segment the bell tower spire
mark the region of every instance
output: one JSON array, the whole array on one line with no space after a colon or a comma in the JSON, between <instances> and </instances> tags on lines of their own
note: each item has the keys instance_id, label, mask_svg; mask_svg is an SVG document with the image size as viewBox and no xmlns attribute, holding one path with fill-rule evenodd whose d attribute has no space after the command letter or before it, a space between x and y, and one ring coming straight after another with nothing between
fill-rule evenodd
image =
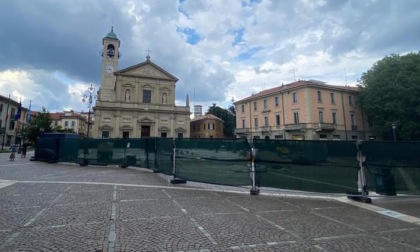
<instances>
[{"instance_id":1,"label":"bell tower spire","mask_svg":"<svg viewBox=\"0 0 420 252\"><path fill-rule=\"evenodd\" d=\"M120 41L114 31L112 26L110 31L102 40L103 48L101 52L102 60L102 69L100 95L99 99L103 101L115 101L115 90L114 88L116 76L113 73L118 70L118 62L121 55L119 51Z\"/></svg>"}]
</instances>

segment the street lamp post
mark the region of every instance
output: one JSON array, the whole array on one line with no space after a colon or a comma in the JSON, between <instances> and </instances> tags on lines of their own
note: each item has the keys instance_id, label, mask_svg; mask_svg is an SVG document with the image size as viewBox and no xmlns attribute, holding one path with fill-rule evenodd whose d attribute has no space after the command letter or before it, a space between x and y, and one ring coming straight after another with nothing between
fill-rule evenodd
<instances>
[{"instance_id":1,"label":"street lamp post","mask_svg":"<svg viewBox=\"0 0 420 252\"><path fill-rule=\"evenodd\" d=\"M93 94L95 89L91 83L91 86L90 86L85 94L83 94L83 97L82 102L87 103L88 105L88 112L87 129L87 133L86 137L89 137L90 127L90 116L92 103L94 99L97 99L97 96Z\"/></svg>"},{"instance_id":2,"label":"street lamp post","mask_svg":"<svg viewBox=\"0 0 420 252\"><path fill-rule=\"evenodd\" d=\"M392 123L392 128L393 136L393 140L396 141L396 124L394 123Z\"/></svg>"},{"instance_id":3,"label":"street lamp post","mask_svg":"<svg viewBox=\"0 0 420 252\"><path fill-rule=\"evenodd\" d=\"M94 93L95 88L94 88L92 84L91 84L87 91L87 92L84 93L83 96L82 102L87 103L88 107L88 112L87 129L86 138L89 138L90 130L90 115L91 111L92 103L95 98L96 101L97 97ZM88 153L87 143L85 143L84 146L84 156L83 163L80 165L84 165L82 166L88 165L87 155Z\"/></svg>"}]
</instances>

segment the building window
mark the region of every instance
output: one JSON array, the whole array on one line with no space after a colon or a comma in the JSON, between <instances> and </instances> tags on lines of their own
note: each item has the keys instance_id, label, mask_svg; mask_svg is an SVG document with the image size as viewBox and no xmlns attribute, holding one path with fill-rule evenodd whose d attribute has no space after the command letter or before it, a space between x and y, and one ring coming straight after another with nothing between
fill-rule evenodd
<instances>
[{"instance_id":1,"label":"building window","mask_svg":"<svg viewBox=\"0 0 420 252\"><path fill-rule=\"evenodd\" d=\"M333 135L333 140L340 140L340 135Z\"/></svg>"},{"instance_id":2,"label":"building window","mask_svg":"<svg viewBox=\"0 0 420 252\"><path fill-rule=\"evenodd\" d=\"M203 127L204 131L206 128L206 124L204 122Z\"/></svg>"},{"instance_id":3,"label":"building window","mask_svg":"<svg viewBox=\"0 0 420 252\"><path fill-rule=\"evenodd\" d=\"M322 123L324 122L323 117L323 111L319 111L319 122Z\"/></svg>"},{"instance_id":4,"label":"building window","mask_svg":"<svg viewBox=\"0 0 420 252\"><path fill-rule=\"evenodd\" d=\"M102 138L109 138L109 131L102 131Z\"/></svg>"},{"instance_id":5,"label":"building window","mask_svg":"<svg viewBox=\"0 0 420 252\"><path fill-rule=\"evenodd\" d=\"M258 128L258 118L254 118L254 124L255 128Z\"/></svg>"},{"instance_id":6,"label":"building window","mask_svg":"<svg viewBox=\"0 0 420 252\"><path fill-rule=\"evenodd\" d=\"M330 94L331 98L331 103L334 104L335 104L335 98L334 93L332 93Z\"/></svg>"},{"instance_id":7,"label":"building window","mask_svg":"<svg viewBox=\"0 0 420 252\"><path fill-rule=\"evenodd\" d=\"M352 98L352 96L349 96L349 105L353 105Z\"/></svg>"},{"instance_id":8,"label":"building window","mask_svg":"<svg viewBox=\"0 0 420 252\"><path fill-rule=\"evenodd\" d=\"M214 130L215 129L215 125L210 123L208 125L208 130Z\"/></svg>"},{"instance_id":9,"label":"building window","mask_svg":"<svg viewBox=\"0 0 420 252\"><path fill-rule=\"evenodd\" d=\"M9 126L9 130L13 130L15 126L15 121L10 121Z\"/></svg>"},{"instance_id":10,"label":"building window","mask_svg":"<svg viewBox=\"0 0 420 252\"><path fill-rule=\"evenodd\" d=\"M317 91L317 96L318 102L322 102L322 95L321 91Z\"/></svg>"},{"instance_id":11,"label":"building window","mask_svg":"<svg viewBox=\"0 0 420 252\"><path fill-rule=\"evenodd\" d=\"M245 107L244 109L245 105L243 103L241 106L241 112L244 113Z\"/></svg>"},{"instance_id":12,"label":"building window","mask_svg":"<svg viewBox=\"0 0 420 252\"><path fill-rule=\"evenodd\" d=\"M275 135L275 137L273 138L278 139L283 139L283 135Z\"/></svg>"},{"instance_id":13,"label":"building window","mask_svg":"<svg viewBox=\"0 0 420 252\"><path fill-rule=\"evenodd\" d=\"M357 135L353 135L351 138L353 139L351 140L357 140L358 139Z\"/></svg>"},{"instance_id":14,"label":"building window","mask_svg":"<svg viewBox=\"0 0 420 252\"><path fill-rule=\"evenodd\" d=\"M2 124L2 120L0 118L0 127L1 129L3 125ZM1 131L0 130L0 132L1 132Z\"/></svg>"},{"instance_id":15,"label":"building window","mask_svg":"<svg viewBox=\"0 0 420 252\"><path fill-rule=\"evenodd\" d=\"M354 113L352 113L350 114L351 120L351 124L352 126L356 125L355 118L355 117Z\"/></svg>"},{"instance_id":16,"label":"building window","mask_svg":"<svg viewBox=\"0 0 420 252\"><path fill-rule=\"evenodd\" d=\"M75 121L71 121L71 127L74 128L75 126Z\"/></svg>"},{"instance_id":17,"label":"building window","mask_svg":"<svg viewBox=\"0 0 420 252\"><path fill-rule=\"evenodd\" d=\"M263 100L264 110L268 109L267 108L267 100Z\"/></svg>"},{"instance_id":18,"label":"building window","mask_svg":"<svg viewBox=\"0 0 420 252\"><path fill-rule=\"evenodd\" d=\"M10 118L13 119L15 118L15 108L11 108Z\"/></svg>"},{"instance_id":19,"label":"building window","mask_svg":"<svg viewBox=\"0 0 420 252\"><path fill-rule=\"evenodd\" d=\"M337 112L332 112L332 122L335 126L337 124L336 113Z\"/></svg>"},{"instance_id":20,"label":"building window","mask_svg":"<svg viewBox=\"0 0 420 252\"><path fill-rule=\"evenodd\" d=\"M292 95L293 103L297 103L298 102L297 98L297 94L295 91Z\"/></svg>"},{"instance_id":21,"label":"building window","mask_svg":"<svg viewBox=\"0 0 420 252\"><path fill-rule=\"evenodd\" d=\"M178 133L177 136L179 138L183 138L183 133Z\"/></svg>"},{"instance_id":22,"label":"building window","mask_svg":"<svg viewBox=\"0 0 420 252\"><path fill-rule=\"evenodd\" d=\"M125 131L124 130L122 137L123 139L128 138L129 138L129 132Z\"/></svg>"},{"instance_id":23,"label":"building window","mask_svg":"<svg viewBox=\"0 0 420 252\"><path fill-rule=\"evenodd\" d=\"M129 91L128 88L125 92L125 101L130 101L131 97L130 89Z\"/></svg>"},{"instance_id":24,"label":"building window","mask_svg":"<svg viewBox=\"0 0 420 252\"><path fill-rule=\"evenodd\" d=\"M3 109L3 104L0 104L0 115L2 113Z\"/></svg>"},{"instance_id":25,"label":"building window","mask_svg":"<svg viewBox=\"0 0 420 252\"><path fill-rule=\"evenodd\" d=\"M56 119L54 122L54 126L58 126L58 121Z\"/></svg>"},{"instance_id":26,"label":"building window","mask_svg":"<svg viewBox=\"0 0 420 252\"><path fill-rule=\"evenodd\" d=\"M299 116L298 112L294 112L293 114L294 116L294 123L297 124L299 123Z\"/></svg>"},{"instance_id":27,"label":"building window","mask_svg":"<svg viewBox=\"0 0 420 252\"><path fill-rule=\"evenodd\" d=\"M245 128L245 120L242 120L242 128Z\"/></svg>"},{"instance_id":28,"label":"building window","mask_svg":"<svg viewBox=\"0 0 420 252\"><path fill-rule=\"evenodd\" d=\"M320 140L327 140L327 134L320 134Z\"/></svg>"},{"instance_id":29,"label":"building window","mask_svg":"<svg viewBox=\"0 0 420 252\"><path fill-rule=\"evenodd\" d=\"M278 97L275 97L275 105L276 107L279 106L279 101Z\"/></svg>"},{"instance_id":30,"label":"building window","mask_svg":"<svg viewBox=\"0 0 420 252\"><path fill-rule=\"evenodd\" d=\"M161 137L163 138L167 138L167 132L161 132Z\"/></svg>"},{"instance_id":31,"label":"building window","mask_svg":"<svg viewBox=\"0 0 420 252\"><path fill-rule=\"evenodd\" d=\"M276 115L276 125L279 126L280 124L280 115Z\"/></svg>"},{"instance_id":32,"label":"building window","mask_svg":"<svg viewBox=\"0 0 420 252\"><path fill-rule=\"evenodd\" d=\"M257 110L257 102L252 103L254 104L254 111Z\"/></svg>"},{"instance_id":33,"label":"building window","mask_svg":"<svg viewBox=\"0 0 420 252\"><path fill-rule=\"evenodd\" d=\"M162 95L162 104L167 104L167 94L165 91Z\"/></svg>"},{"instance_id":34,"label":"building window","mask_svg":"<svg viewBox=\"0 0 420 252\"><path fill-rule=\"evenodd\" d=\"M65 121L64 124L65 128L69 127L68 126L68 121Z\"/></svg>"},{"instance_id":35,"label":"building window","mask_svg":"<svg viewBox=\"0 0 420 252\"><path fill-rule=\"evenodd\" d=\"M264 117L264 120L265 126L269 126L268 117Z\"/></svg>"},{"instance_id":36,"label":"building window","mask_svg":"<svg viewBox=\"0 0 420 252\"><path fill-rule=\"evenodd\" d=\"M151 90L143 90L143 103L151 103Z\"/></svg>"}]
</instances>

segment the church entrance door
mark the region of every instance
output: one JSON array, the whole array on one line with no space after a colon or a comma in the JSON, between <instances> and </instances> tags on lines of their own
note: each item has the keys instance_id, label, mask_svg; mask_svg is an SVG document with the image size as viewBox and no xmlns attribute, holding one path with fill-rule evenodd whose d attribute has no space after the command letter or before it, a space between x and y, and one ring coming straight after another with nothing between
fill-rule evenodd
<instances>
[{"instance_id":1,"label":"church entrance door","mask_svg":"<svg viewBox=\"0 0 420 252\"><path fill-rule=\"evenodd\" d=\"M144 137L150 137L150 126L141 126L141 135L142 139Z\"/></svg>"}]
</instances>

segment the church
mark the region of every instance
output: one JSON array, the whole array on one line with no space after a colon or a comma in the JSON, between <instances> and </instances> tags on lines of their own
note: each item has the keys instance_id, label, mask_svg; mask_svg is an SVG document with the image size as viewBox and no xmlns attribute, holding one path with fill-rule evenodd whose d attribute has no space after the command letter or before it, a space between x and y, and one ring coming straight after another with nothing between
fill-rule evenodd
<instances>
[{"instance_id":1,"label":"church","mask_svg":"<svg viewBox=\"0 0 420 252\"><path fill-rule=\"evenodd\" d=\"M92 138L137 138L152 137L175 138L190 137L190 110L188 96L186 98L186 106L175 106L175 90L177 78L151 61L148 54L145 61L118 71L118 62L121 55L120 50L120 41L111 27L111 30L103 40L101 85L99 89L96 104L94 108L94 114L95 122L92 129Z\"/></svg>"}]
</instances>

